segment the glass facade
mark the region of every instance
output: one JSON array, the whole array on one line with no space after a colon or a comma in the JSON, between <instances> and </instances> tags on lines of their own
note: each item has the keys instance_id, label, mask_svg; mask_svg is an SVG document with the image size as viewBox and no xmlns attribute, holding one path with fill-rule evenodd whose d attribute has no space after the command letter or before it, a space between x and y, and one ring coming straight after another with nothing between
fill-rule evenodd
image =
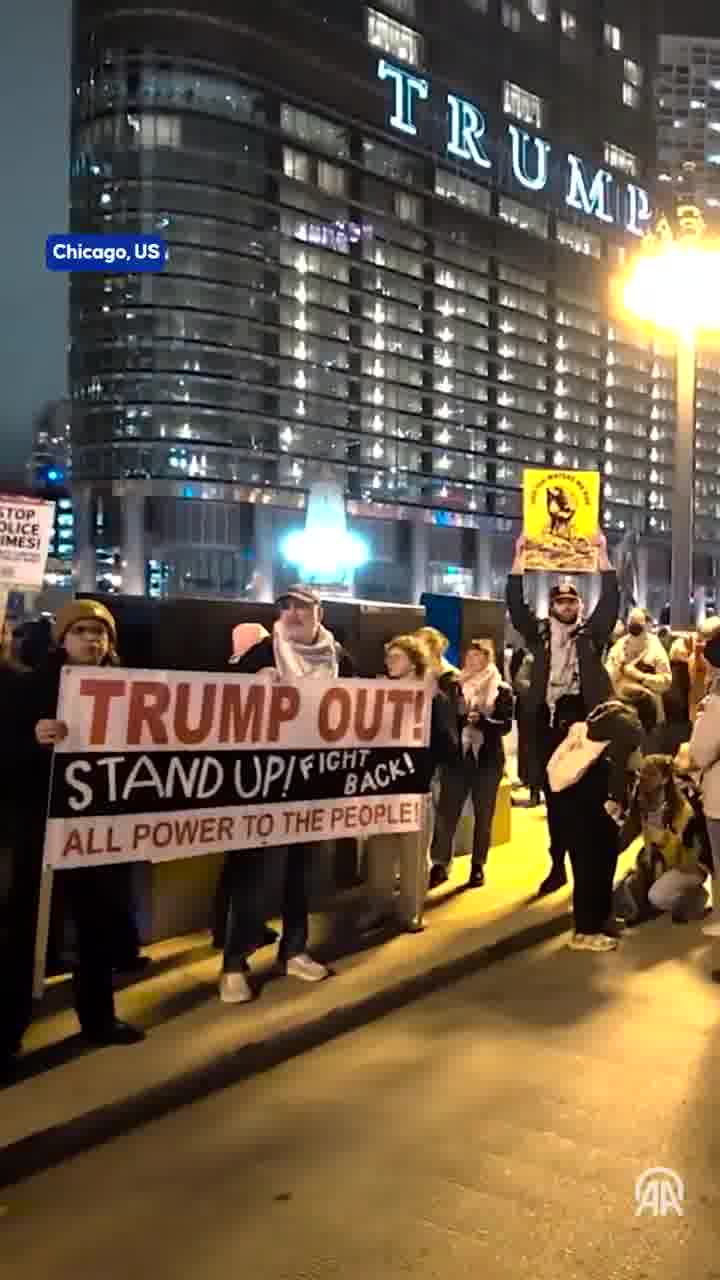
<instances>
[{"instance_id":1,"label":"glass facade","mask_svg":"<svg viewBox=\"0 0 720 1280\"><path fill-rule=\"evenodd\" d=\"M317 468L331 465L358 511L418 511L509 537L521 511L522 472L525 465L600 468L604 474L604 515L609 529L661 536L669 533L673 429L673 367L670 355L611 325L601 298L585 287L567 288L579 255L607 262L621 250L596 220L563 220L542 204L515 200L453 165L430 160L398 138L223 69L165 55L105 50L76 82L72 219L74 230L159 232L170 246L167 268L159 275L76 274L72 279L72 393L75 406L75 481L108 488L141 479L157 487L151 523L157 538L224 546L231 527L192 534L192 517L163 515L161 494L195 498L195 485L216 486L217 497L298 511ZM698 410L698 530L708 531L720 514L715 437L720 417L720 366L703 370ZM508 82L500 106L519 119L538 124L543 100ZM398 21L371 10L373 45L406 32ZM538 247L538 264L530 271L511 244L514 235ZM248 549L254 536L241 520L231 536ZM413 20L414 4L396 3L391 12ZM236 582L243 566L227 562L227 582ZM397 55L419 62L419 46Z\"/></svg>"}]
</instances>

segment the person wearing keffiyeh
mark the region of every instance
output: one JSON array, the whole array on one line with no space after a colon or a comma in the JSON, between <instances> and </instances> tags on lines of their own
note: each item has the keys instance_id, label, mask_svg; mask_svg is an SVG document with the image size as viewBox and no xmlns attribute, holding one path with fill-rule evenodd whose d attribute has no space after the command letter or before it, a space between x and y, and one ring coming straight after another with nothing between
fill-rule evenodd
<instances>
[{"instance_id":1,"label":"person wearing keffiyeh","mask_svg":"<svg viewBox=\"0 0 720 1280\"><path fill-rule=\"evenodd\" d=\"M442 768L440 774L440 789L431 857L433 863L430 884L433 889L448 879L456 830L467 798L472 797L474 816L473 850L469 888L477 888L484 884L496 798L505 762L502 738L512 729L513 695L495 663L494 645L489 639L472 641L465 656L464 665L457 678L460 691L458 702L460 747L457 757Z\"/></svg>"},{"instance_id":2,"label":"person wearing keffiyeh","mask_svg":"<svg viewBox=\"0 0 720 1280\"><path fill-rule=\"evenodd\" d=\"M219 996L224 1003L237 1004L252 1001L254 993L249 981L249 956L269 941L265 916L270 860L281 860L283 895L283 927L278 956L279 965L286 973L308 983L323 981L330 971L307 953L309 919L307 885L315 844L309 843L271 850L244 850L227 854L224 874L227 911L224 933L224 957ZM324 625L321 598L313 588L300 583L291 587L277 600L278 616L271 636L260 626L242 624L234 629L231 662L238 673L261 675L283 680L348 678L354 676L353 660Z\"/></svg>"},{"instance_id":3,"label":"person wearing keffiyeh","mask_svg":"<svg viewBox=\"0 0 720 1280\"><path fill-rule=\"evenodd\" d=\"M612 697L612 686L603 661L603 655L618 618L619 600L617 576L608 558L606 538L599 532L595 537L601 585L600 598L592 614L585 620L580 595L572 582L565 581L553 587L550 594L550 617L541 620L525 601L523 585L525 538L518 538L514 561L507 585L507 602L513 626L520 634L533 657L531 685L526 697L527 715L535 722L530 744L532 785L543 787L547 805L552 869L540 887L540 894L553 892L566 884L565 857L568 847L567 833L563 829L561 809L555 802L547 780L547 763L574 723L584 720L599 705Z\"/></svg>"}]
</instances>

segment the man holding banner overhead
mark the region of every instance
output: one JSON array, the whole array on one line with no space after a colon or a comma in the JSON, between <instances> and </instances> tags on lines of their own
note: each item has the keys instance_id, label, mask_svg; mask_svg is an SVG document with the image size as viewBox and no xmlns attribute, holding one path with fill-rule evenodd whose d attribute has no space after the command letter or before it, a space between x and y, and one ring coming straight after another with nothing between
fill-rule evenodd
<instances>
[{"instance_id":1,"label":"man holding banner overhead","mask_svg":"<svg viewBox=\"0 0 720 1280\"><path fill-rule=\"evenodd\" d=\"M595 707L614 696L602 657L618 617L619 597L616 573L608 559L606 539L598 527L599 475L591 473L528 470L524 476L525 532L517 541L514 561L507 585L507 601L512 623L533 656L533 675L527 698L528 714L535 723L529 746L533 774L542 782L546 800L551 847L552 869L540 888L542 894L554 892L566 883L564 863L567 843L558 808L547 781L547 763L574 723L584 720ZM540 620L524 598L523 575L528 567L576 573L598 571L601 576L600 600L590 618L584 620L582 599L574 583L566 578L550 590L550 617Z\"/></svg>"}]
</instances>

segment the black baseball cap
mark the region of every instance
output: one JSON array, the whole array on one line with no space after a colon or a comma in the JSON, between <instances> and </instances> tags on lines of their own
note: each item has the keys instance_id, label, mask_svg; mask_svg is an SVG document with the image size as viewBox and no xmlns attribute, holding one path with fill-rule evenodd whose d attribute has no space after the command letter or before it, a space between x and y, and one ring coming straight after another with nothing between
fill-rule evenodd
<instances>
[{"instance_id":1,"label":"black baseball cap","mask_svg":"<svg viewBox=\"0 0 720 1280\"><path fill-rule=\"evenodd\" d=\"M307 607L311 607L320 606L322 602L320 594L312 587L302 584L295 584L291 586L277 598L275 602L277 607L281 608L285 607L288 601L293 600Z\"/></svg>"},{"instance_id":2,"label":"black baseball cap","mask_svg":"<svg viewBox=\"0 0 720 1280\"><path fill-rule=\"evenodd\" d=\"M576 588L572 582L568 580L563 580L552 587L550 594L550 603L563 600L580 602L580 596Z\"/></svg>"}]
</instances>

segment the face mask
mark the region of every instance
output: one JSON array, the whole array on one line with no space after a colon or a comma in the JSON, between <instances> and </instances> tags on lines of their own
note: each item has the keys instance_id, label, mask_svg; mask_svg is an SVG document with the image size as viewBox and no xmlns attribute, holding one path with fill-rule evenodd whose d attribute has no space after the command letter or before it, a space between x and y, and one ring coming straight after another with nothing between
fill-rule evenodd
<instances>
[{"instance_id":1,"label":"face mask","mask_svg":"<svg viewBox=\"0 0 720 1280\"><path fill-rule=\"evenodd\" d=\"M634 637L638 637L644 634L645 628L643 624L637 623L632 623L628 629L630 634Z\"/></svg>"}]
</instances>

